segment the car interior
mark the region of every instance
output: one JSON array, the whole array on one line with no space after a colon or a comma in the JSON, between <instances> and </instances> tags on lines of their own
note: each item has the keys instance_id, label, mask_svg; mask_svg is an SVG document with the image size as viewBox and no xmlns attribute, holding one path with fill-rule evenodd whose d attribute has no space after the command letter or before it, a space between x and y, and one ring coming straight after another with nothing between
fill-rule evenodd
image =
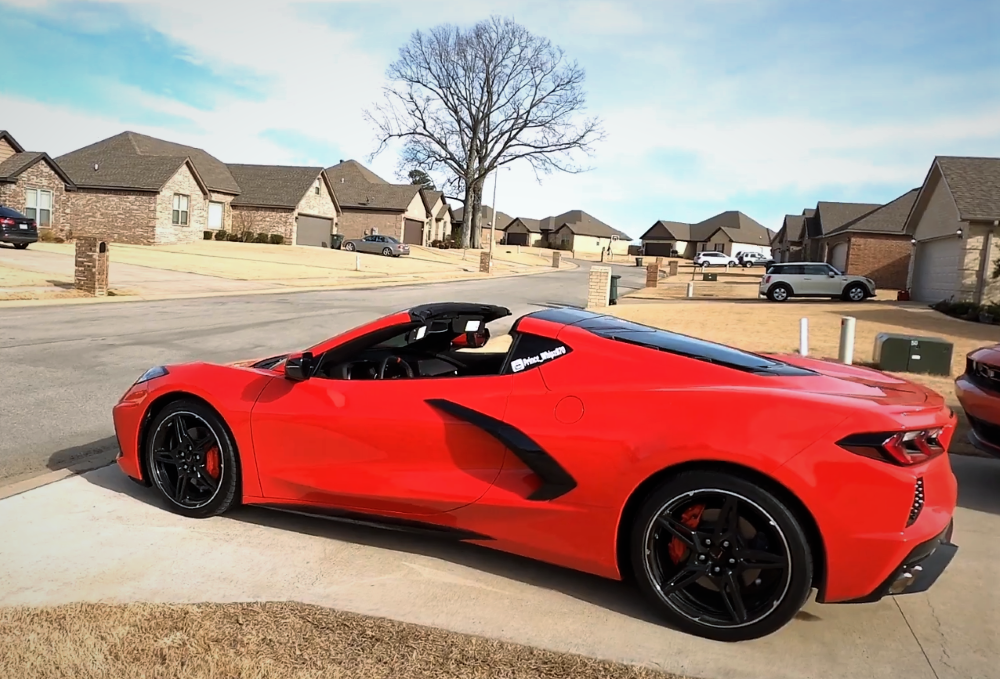
<instances>
[{"instance_id":1,"label":"car interior","mask_svg":"<svg viewBox=\"0 0 1000 679\"><path fill-rule=\"evenodd\" d=\"M370 334L331 350L319 358L314 377L343 380L368 380L497 375L501 373L508 354L510 343L495 341L489 348L490 333L481 317L465 316L453 319L411 323L404 326L396 326Z\"/></svg>"}]
</instances>

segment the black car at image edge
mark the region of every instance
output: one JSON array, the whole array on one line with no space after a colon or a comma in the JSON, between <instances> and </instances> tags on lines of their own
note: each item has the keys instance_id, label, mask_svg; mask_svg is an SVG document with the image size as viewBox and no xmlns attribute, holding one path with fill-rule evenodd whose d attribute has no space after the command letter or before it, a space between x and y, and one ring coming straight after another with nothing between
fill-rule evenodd
<instances>
[{"instance_id":1,"label":"black car at image edge","mask_svg":"<svg viewBox=\"0 0 1000 679\"><path fill-rule=\"evenodd\" d=\"M25 249L30 244L38 241L38 233L34 219L30 218L11 208L0 205L0 243L6 243L13 244L16 249Z\"/></svg>"}]
</instances>

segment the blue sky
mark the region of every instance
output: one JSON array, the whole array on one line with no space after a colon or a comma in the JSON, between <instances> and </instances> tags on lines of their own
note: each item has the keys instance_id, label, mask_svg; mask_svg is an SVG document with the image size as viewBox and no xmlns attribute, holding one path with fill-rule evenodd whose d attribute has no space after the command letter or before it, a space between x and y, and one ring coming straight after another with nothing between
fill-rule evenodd
<instances>
[{"instance_id":1,"label":"blue sky","mask_svg":"<svg viewBox=\"0 0 1000 679\"><path fill-rule=\"evenodd\" d=\"M697 222L725 209L739 209L775 230L784 216L823 200L886 202L921 183L934 155L1000 156L1000 7L995 0L789 2L764 0L524 1L268 0L130 0L80 3L0 0L5 34L20 36L30 47L6 50L0 77L0 124L28 147L57 155L128 129L205 148L225 161L330 165L345 157L366 161L376 144L361 111L377 100L386 67L412 31L447 22L470 24L493 13L510 15L563 48L586 69L589 113L602 117L607 134L584 174L543 176L540 184L526 166L500 174L497 208L514 215L540 217L579 207L637 237L657 219ZM392 148L370 164L389 179L397 168Z\"/></svg>"}]
</instances>

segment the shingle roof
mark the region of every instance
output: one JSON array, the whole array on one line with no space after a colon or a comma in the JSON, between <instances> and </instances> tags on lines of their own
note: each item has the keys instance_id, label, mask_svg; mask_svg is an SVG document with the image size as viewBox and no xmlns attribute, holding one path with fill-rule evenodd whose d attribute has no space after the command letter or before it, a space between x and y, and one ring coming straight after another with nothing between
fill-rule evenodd
<instances>
[{"instance_id":1,"label":"shingle roof","mask_svg":"<svg viewBox=\"0 0 1000 679\"><path fill-rule=\"evenodd\" d=\"M326 169L327 174L336 191L337 186L342 183L361 182L380 184L390 184L357 161L353 160L341 161L337 164Z\"/></svg>"},{"instance_id":2,"label":"shingle roof","mask_svg":"<svg viewBox=\"0 0 1000 679\"><path fill-rule=\"evenodd\" d=\"M830 233L848 223L856 220L883 206L879 204L846 203L838 202L826 202L822 201L817 204L815 219L810 222L816 225L809 232L809 238L818 238Z\"/></svg>"},{"instance_id":3,"label":"shingle roof","mask_svg":"<svg viewBox=\"0 0 1000 679\"><path fill-rule=\"evenodd\" d=\"M540 220L540 229L556 231L566 226L576 235L590 236L602 238L610 238L614 236L627 241L631 241L632 237L608 225L582 210L573 210L554 217L548 217Z\"/></svg>"},{"instance_id":4,"label":"shingle roof","mask_svg":"<svg viewBox=\"0 0 1000 679\"><path fill-rule=\"evenodd\" d=\"M60 166L44 152L18 152L0 163L0 181L11 182L16 181L17 177L25 171L39 162L45 161L55 173L69 186L73 186L72 180Z\"/></svg>"},{"instance_id":5,"label":"shingle roof","mask_svg":"<svg viewBox=\"0 0 1000 679\"><path fill-rule=\"evenodd\" d=\"M431 213L438 200L443 200L443 192L434 190L423 189L421 191L421 195L424 201L425 206L429 213Z\"/></svg>"},{"instance_id":6,"label":"shingle roof","mask_svg":"<svg viewBox=\"0 0 1000 679\"><path fill-rule=\"evenodd\" d=\"M501 211L497 211L496 229L501 230L505 230L513 220L514 218ZM487 205L481 205L480 225L483 227L488 227L492 218L492 208ZM453 217L452 218L453 222L461 222L464 215L464 207L459 207L452 210Z\"/></svg>"},{"instance_id":7,"label":"shingle roof","mask_svg":"<svg viewBox=\"0 0 1000 679\"><path fill-rule=\"evenodd\" d=\"M441 219L445 217L448 213L450 209L449 203L448 205L447 201L443 202L441 207L436 215L436 218Z\"/></svg>"},{"instance_id":8,"label":"shingle roof","mask_svg":"<svg viewBox=\"0 0 1000 679\"><path fill-rule=\"evenodd\" d=\"M935 160L942 173L959 211L962 220L976 219L995 220L1000 219L1000 158L938 156Z\"/></svg>"},{"instance_id":9,"label":"shingle roof","mask_svg":"<svg viewBox=\"0 0 1000 679\"><path fill-rule=\"evenodd\" d=\"M323 167L283 166L231 164L226 166L241 188L241 193L233 199L232 205L294 209L312 187L323 171Z\"/></svg>"},{"instance_id":10,"label":"shingle roof","mask_svg":"<svg viewBox=\"0 0 1000 679\"><path fill-rule=\"evenodd\" d=\"M903 235L907 218L915 201L920 189L916 188L880 207L825 234L827 236L848 232L864 232Z\"/></svg>"},{"instance_id":11,"label":"shingle roof","mask_svg":"<svg viewBox=\"0 0 1000 679\"><path fill-rule=\"evenodd\" d=\"M208 189L233 194L240 193L240 187L224 164L203 150L127 131L59 157L56 161L70 176L77 185L96 188L132 188L146 190L159 190L178 168L185 158L189 159L199 179ZM95 163L100 167L96 172L93 168ZM169 176L163 179L163 175L168 172Z\"/></svg>"},{"instance_id":12,"label":"shingle roof","mask_svg":"<svg viewBox=\"0 0 1000 679\"><path fill-rule=\"evenodd\" d=\"M16 153L23 153L24 149L14 138L7 130L0 129L0 139L4 140L13 148Z\"/></svg>"},{"instance_id":13,"label":"shingle roof","mask_svg":"<svg viewBox=\"0 0 1000 679\"><path fill-rule=\"evenodd\" d=\"M805 224L805 215L785 215L783 228L786 228L786 237L788 241L799 241L803 240Z\"/></svg>"},{"instance_id":14,"label":"shingle roof","mask_svg":"<svg viewBox=\"0 0 1000 679\"><path fill-rule=\"evenodd\" d=\"M508 230L516 222L520 222L529 233L541 233L540 220L531 218L518 217L511 221L507 226L505 230Z\"/></svg>"},{"instance_id":15,"label":"shingle roof","mask_svg":"<svg viewBox=\"0 0 1000 679\"><path fill-rule=\"evenodd\" d=\"M766 227L739 211L726 211L691 226L691 241L698 242L708 241L716 231L721 229L734 243L764 245L769 245L772 234Z\"/></svg>"},{"instance_id":16,"label":"shingle roof","mask_svg":"<svg viewBox=\"0 0 1000 679\"><path fill-rule=\"evenodd\" d=\"M690 236L691 224L669 221L659 220L648 230L640 238L640 240L669 240L686 241L690 240Z\"/></svg>"}]
</instances>

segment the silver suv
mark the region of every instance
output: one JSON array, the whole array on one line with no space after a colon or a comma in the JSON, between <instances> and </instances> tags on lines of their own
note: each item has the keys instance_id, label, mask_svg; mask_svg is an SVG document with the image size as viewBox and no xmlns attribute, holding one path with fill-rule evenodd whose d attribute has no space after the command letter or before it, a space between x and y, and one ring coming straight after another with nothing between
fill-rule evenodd
<instances>
[{"instance_id":1,"label":"silver suv","mask_svg":"<svg viewBox=\"0 0 1000 679\"><path fill-rule=\"evenodd\" d=\"M875 282L868 278L844 274L829 264L810 262L773 264L761 279L759 287L759 294L775 302L782 302L791 297L825 297L855 302L859 302L876 295Z\"/></svg>"}]
</instances>

